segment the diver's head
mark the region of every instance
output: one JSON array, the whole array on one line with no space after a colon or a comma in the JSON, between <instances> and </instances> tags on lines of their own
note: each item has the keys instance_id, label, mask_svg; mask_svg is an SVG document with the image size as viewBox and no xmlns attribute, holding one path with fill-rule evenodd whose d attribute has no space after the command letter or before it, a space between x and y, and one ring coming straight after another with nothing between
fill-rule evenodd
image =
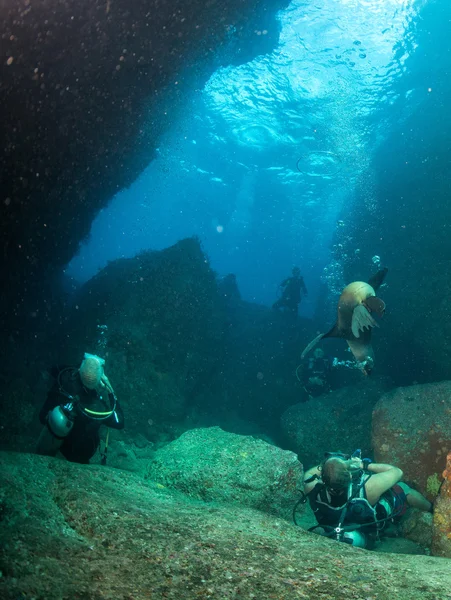
<instances>
[{"instance_id":1,"label":"diver's head","mask_svg":"<svg viewBox=\"0 0 451 600\"><path fill-rule=\"evenodd\" d=\"M314 358L319 359L324 358L324 351L320 348L316 348L314 352Z\"/></svg>"},{"instance_id":2,"label":"diver's head","mask_svg":"<svg viewBox=\"0 0 451 600\"><path fill-rule=\"evenodd\" d=\"M321 476L323 481L330 490L339 493L347 490L352 478L348 466L348 461L344 458L337 456L333 456L326 459L322 466L322 472Z\"/></svg>"},{"instance_id":3,"label":"diver's head","mask_svg":"<svg viewBox=\"0 0 451 600\"><path fill-rule=\"evenodd\" d=\"M299 277L301 272L299 268L300 267L294 267L292 270L292 275L295 277Z\"/></svg>"},{"instance_id":4,"label":"diver's head","mask_svg":"<svg viewBox=\"0 0 451 600\"><path fill-rule=\"evenodd\" d=\"M85 387L91 390L97 389L100 385L102 378L104 375L103 366L106 362L104 360L96 355L85 353L84 358L79 369L80 378Z\"/></svg>"}]
</instances>

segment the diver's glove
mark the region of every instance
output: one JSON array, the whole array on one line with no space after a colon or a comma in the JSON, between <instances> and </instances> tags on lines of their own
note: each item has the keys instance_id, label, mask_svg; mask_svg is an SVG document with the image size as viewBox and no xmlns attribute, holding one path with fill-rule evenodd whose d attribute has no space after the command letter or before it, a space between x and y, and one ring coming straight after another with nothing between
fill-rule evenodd
<instances>
[{"instance_id":1,"label":"diver's glove","mask_svg":"<svg viewBox=\"0 0 451 600\"><path fill-rule=\"evenodd\" d=\"M352 473L356 473L362 469L362 461L360 458L353 456L355 457L352 457L346 461L348 470Z\"/></svg>"},{"instance_id":2,"label":"diver's glove","mask_svg":"<svg viewBox=\"0 0 451 600\"><path fill-rule=\"evenodd\" d=\"M373 462L372 460L368 458L363 458L362 461L363 469L366 471L368 471L368 466Z\"/></svg>"}]
</instances>

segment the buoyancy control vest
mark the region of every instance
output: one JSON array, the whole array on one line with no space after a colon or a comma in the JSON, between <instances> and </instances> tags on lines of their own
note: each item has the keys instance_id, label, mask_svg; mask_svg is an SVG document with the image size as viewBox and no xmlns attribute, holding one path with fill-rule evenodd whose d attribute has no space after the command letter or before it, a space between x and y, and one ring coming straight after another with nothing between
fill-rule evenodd
<instances>
[{"instance_id":1,"label":"buoyancy control vest","mask_svg":"<svg viewBox=\"0 0 451 600\"><path fill-rule=\"evenodd\" d=\"M366 497L365 483L370 476L363 473L359 479L351 482L346 493L341 498L337 498L340 502L335 502L326 485L322 482L318 482L308 495L310 505L320 526L335 527L339 525L341 519L344 526L353 524L360 525L368 524L369 529L373 523L375 529L379 529L377 522L388 519L393 512L395 505L393 495L389 490L383 494L375 506L371 506ZM346 509L343 520L342 515L346 505Z\"/></svg>"}]
</instances>

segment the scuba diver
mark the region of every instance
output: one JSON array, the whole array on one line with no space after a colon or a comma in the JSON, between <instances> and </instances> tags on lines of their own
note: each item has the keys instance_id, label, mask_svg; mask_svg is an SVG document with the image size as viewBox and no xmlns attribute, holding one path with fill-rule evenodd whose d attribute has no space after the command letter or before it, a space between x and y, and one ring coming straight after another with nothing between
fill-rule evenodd
<instances>
[{"instance_id":1,"label":"scuba diver","mask_svg":"<svg viewBox=\"0 0 451 600\"><path fill-rule=\"evenodd\" d=\"M295 314L297 314L299 305L301 301L301 294L308 295L307 289L298 267L294 267L292 270L292 276L282 281L279 287L282 289L281 297L273 304L272 308L276 310L281 308L290 310Z\"/></svg>"},{"instance_id":2,"label":"scuba diver","mask_svg":"<svg viewBox=\"0 0 451 600\"><path fill-rule=\"evenodd\" d=\"M325 356L324 351L320 348L316 348L312 357L310 357L306 365L301 364L296 371L296 375L303 386L310 399L314 398L331 391L330 378L331 370L332 366L330 360ZM298 371L301 369L301 376L299 377Z\"/></svg>"},{"instance_id":3,"label":"scuba diver","mask_svg":"<svg viewBox=\"0 0 451 600\"><path fill-rule=\"evenodd\" d=\"M357 546L371 549L389 521L397 522L410 506L426 512L433 512L433 505L424 496L401 481L403 474L402 470L393 465L373 463L370 459L362 459L359 449L351 456L336 452L325 453L325 458L321 465L309 469L304 475L304 497L299 501L304 503L307 498L319 524L309 530L322 528L325 536Z\"/></svg>"},{"instance_id":4,"label":"scuba diver","mask_svg":"<svg viewBox=\"0 0 451 600\"><path fill-rule=\"evenodd\" d=\"M110 382L104 371L105 361L96 355L85 353L80 367L57 367L52 370L55 381L40 412L39 417L44 426L37 444L36 453L53 457L59 452L69 461L87 464L96 451L100 444L99 430L102 425L116 429L123 429L124 425L123 413ZM106 464L106 456L108 445L108 432L104 451L102 455L102 464Z\"/></svg>"}]
</instances>

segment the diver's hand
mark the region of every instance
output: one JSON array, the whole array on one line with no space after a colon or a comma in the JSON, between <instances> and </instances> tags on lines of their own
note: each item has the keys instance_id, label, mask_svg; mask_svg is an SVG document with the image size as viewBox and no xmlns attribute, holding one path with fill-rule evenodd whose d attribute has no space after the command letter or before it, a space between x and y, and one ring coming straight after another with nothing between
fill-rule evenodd
<instances>
[{"instance_id":1,"label":"diver's hand","mask_svg":"<svg viewBox=\"0 0 451 600\"><path fill-rule=\"evenodd\" d=\"M101 378L100 384L101 386L106 388L109 393L114 394L114 390L108 378L104 373Z\"/></svg>"},{"instance_id":2,"label":"diver's hand","mask_svg":"<svg viewBox=\"0 0 451 600\"><path fill-rule=\"evenodd\" d=\"M347 462L347 464L348 470L352 471L361 470L365 467L361 459L357 457L351 457Z\"/></svg>"}]
</instances>

